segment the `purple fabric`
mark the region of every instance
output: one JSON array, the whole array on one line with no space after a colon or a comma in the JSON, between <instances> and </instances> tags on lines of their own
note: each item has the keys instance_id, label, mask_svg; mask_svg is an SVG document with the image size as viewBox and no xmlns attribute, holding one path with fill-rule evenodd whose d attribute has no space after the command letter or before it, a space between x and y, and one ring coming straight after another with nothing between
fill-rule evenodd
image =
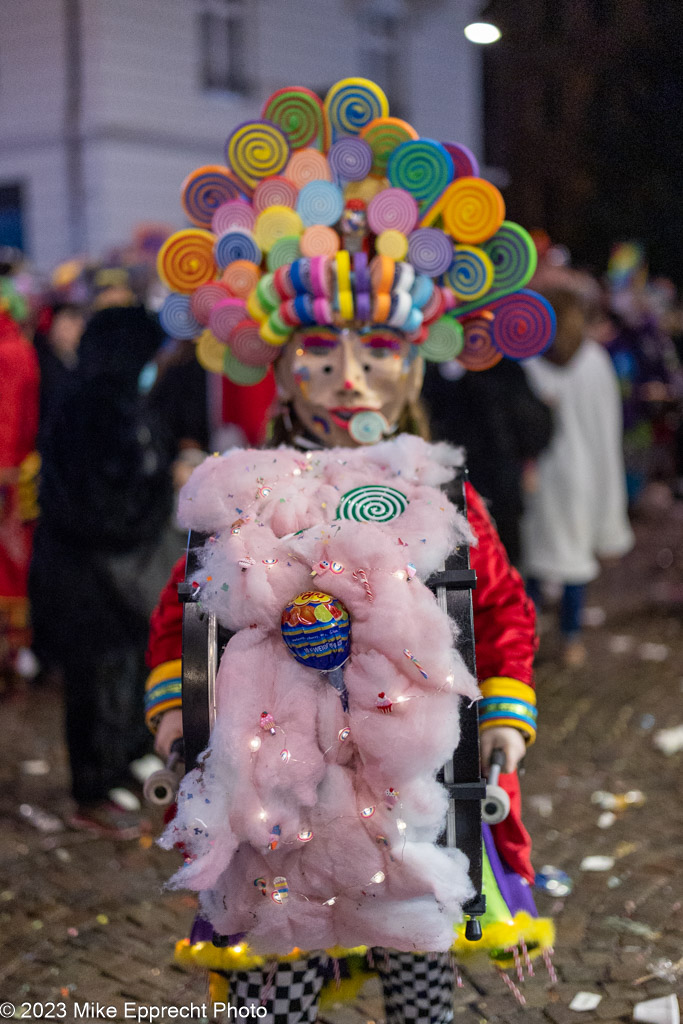
<instances>
[{"instance_id":1,"label":"purple fabric","mask_svg":"<svg viewBox=\"0 0 683 1024\"><path fill-rule=\"evenodd\" d=\"M525 911L533 917L538 917L538 912L535 906L531 889L527 882L503 862L495 847L490 827L484 823L482 829L486 852L497 884L501 894L513 916L519 911Z\"/></svg>"},{"instance_id":2,"label":"purple fabric","mask_svg":"<svg viewBox=\"0 0 683 1024\"><path fill-rule=\"evenodd\" d=\"M190 945L200 942L211 942L213 938L213 927L207 920L198 915L194 920L190 935Z\"/></svg>"}]
</instances>

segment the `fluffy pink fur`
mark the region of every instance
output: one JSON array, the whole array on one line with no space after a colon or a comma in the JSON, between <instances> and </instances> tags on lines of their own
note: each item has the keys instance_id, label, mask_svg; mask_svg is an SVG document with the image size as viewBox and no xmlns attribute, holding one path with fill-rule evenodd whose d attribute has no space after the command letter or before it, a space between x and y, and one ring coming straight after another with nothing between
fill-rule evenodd
<instances>
[{"instance_id":1,"label":"fluffy pink fur","mask_svg":"<svg viewBox=\"0 0 683 1024\"><path fill-rule=\"evenodd\" d=\"M304 455L294 450L236 451L209 459L197 469L181 494L180 514L183 525L212 534L204 552L200 599L235 634L221 660L217 682L217 720L203 763L183 781L177 816L164 835L166 846L182 840L188 859L171 884L201 891L201 906L219 933L247 932L247 941L258 952L284 954L294 946L305 949L373 944L402 949L448 949L463 902L472 894L463 856L434 844L444 825L446 796L434 776L458 743L458 700L477 698L478 690L453 646L452 625L422 581L439 568L455 545L471 539L468 527L440 490L461 460L455 449L404 436L364 450L336 449ZM281 611L296 595L311 589L333 594L348 608L351 621L351 655L343 670L351 708L347 715L326 676L294 661L280 635ZM387 523L361 523L335 518L342 494L365 484L384 484L401 491L410 502L403 513ZM286 877L289 893L281 904L270 898L276 876ZM263 710L274 716L276 735L258 728ZM381 690L393 701L392 713L382 714L375 703ZM363 569L372 590L372 601L354 572ZM268 849L274 825L282 830L275 850ZM323 560L344 566L339 574L320 566ZM429 678L403 654L410 648ZM384 796L389 787L399 793L396 805ZM408 581L407 563L415 565L416 577ZM265 878L266 897L253 882ZM338 735L345 726L351 733L344 741ZM300 841L309 829L314 838Z\"/></svg>"}]
</instances>

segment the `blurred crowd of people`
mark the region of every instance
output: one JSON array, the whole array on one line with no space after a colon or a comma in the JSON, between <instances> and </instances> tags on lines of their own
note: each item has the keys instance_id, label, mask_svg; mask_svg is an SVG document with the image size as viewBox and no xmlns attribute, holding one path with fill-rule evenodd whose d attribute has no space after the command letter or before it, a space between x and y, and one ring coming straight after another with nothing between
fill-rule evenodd
<instances>
[{"instance_id":1,"label":"blurred crowd of people","mask_svg":"<svg viewBox=\"0 0 683 1024\"><path fill-rule=\"evenodd\" d=\"M149 614L185 542L174 519L174 494L209 451L263 443L275 394L272 374L253 389L242 389L206 371L195 360L193 343L165 338L154 312L163 297L154 279L154 238L131 254L95 266L76 260L59 267L48 284L38 285L22 266L19 253L0 250L0 682L6 693L27 680L63 685L76 827L133 834L139 807L135 789L147 770L151 741L143 724L144 663ZM634 243L616 248L603 280L571 267L565 250L538 234L539 268L532 284L554 307L558 324L555 342L543 356L520 365L504 360L484 372L469 372L457 361L428 367L423 395L434 437L466 447L471 481L487 501L512 562L520 568L538 608L558 602L561 656L567 666L579 666L586 657L580 633L587 586L599 573L601 561L622 557L634 542L629 520L653 486L683 501L683 314L672 283L648 278L644 252Z\"/></svg>"}]
</instances>

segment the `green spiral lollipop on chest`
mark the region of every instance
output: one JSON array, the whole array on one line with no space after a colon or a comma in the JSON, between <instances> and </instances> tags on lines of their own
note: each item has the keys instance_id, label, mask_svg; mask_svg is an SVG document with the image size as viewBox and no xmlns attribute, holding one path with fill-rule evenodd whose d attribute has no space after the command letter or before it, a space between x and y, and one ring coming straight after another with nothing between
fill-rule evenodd
<instances>
[{"instance_id":1,"label":"green spiral lollipop on chest","mask_svg":"<svg viewBox=\"0 0 683 1024\"><path fill-rule=\"evenodd\" d=\"M388 522L400 516L407 508L409 501L403 493L394 488L384 485L365 485L354 488L343 495L337 509L337 519L344 519L360 522Z\"/></svg>"}]
</instances>

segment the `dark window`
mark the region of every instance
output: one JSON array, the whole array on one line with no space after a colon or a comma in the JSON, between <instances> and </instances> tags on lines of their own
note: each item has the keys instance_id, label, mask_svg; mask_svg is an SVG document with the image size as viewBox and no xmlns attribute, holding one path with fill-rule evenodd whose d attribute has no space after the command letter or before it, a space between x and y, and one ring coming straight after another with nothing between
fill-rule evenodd
<instances>
[{"instance_id":1,"label":"dark window","mask_svg":"<svg viewBox=\"0 0 683 1024\"><path fill-rule=\"evenodd\" d=\"M23 204L22 187L18 184L0 185L0 246L10 246L24 251L23 212Z\"/></svg>"},{"instance_id":2,"label":"dark window","mask_svg":"<svg viewBox=\"0 0 683 1024\"><path fill-rule=\"evenodd\" d=\"M235 93L245 95L249 93L246 5L235 0L217 4L215 0L210 4L205 4L199 15L200 65L201 84L204 89Z\"/></svg>"}]
</instances>

